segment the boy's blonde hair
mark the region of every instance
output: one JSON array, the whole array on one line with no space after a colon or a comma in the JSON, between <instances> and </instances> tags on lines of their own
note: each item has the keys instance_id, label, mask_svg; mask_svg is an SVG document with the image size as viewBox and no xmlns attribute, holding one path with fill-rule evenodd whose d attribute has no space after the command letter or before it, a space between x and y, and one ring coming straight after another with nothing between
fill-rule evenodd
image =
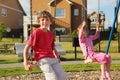
<instances>
[{"instance_id":1,"label":"boy's blonde hair","mask_svg":"<svg viewBox=\"0 0 120 80\"><path fill-rule=\"evenodd\" d=\"M52 16L48 11L44 10L45 11L41 11L41 12L37 18L38 23L39 23L39 19L42 18L49 18L52 24L53 20L53 17Z\"/></svg>"}]
</instances>

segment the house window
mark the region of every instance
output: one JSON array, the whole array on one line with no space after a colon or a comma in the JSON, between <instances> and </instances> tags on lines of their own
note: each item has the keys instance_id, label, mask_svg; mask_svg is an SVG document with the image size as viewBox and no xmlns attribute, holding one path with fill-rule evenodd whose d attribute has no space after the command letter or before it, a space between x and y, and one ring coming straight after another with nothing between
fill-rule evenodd
<instances>
[{"instance_id":1,"label":"house window","mask_svg":"<svg viewBox=\"0 0 120 80\"><path fill-rule=\"evenodd\" d=\"M92 17L92 21L94 22L97 22L98 20L98 18L96 17Z\"/></svg>"},{"instance_id":2,"label":"house window","mask_svg":"<svg viewBox=\"0 0 120 80\"><path fill-rule=\"evenodd\" d=\"M2 9L1 12L2 16L7 16L7 10L6 9Z\"/></svg>"},{"instance_id":3,"label":"house window","mask_svg":"<svg viewBox=\"0 0 120 80\"><path fill-rule=\"evenodd\" d=\"M65 17L65 9L63 8L56 8L55 17L60 18L58 17L62 18Z\"/></svg>"},{"instance_id":4,"label":"house window","mask_svg":"<svg viewBox=\"0 0 120 80\"><path fill-rule=\"evenodd\" d=\"M74 9L74 16L78 16L79 14L79 10L78 9Z\"/></svg>"}]
</instances>

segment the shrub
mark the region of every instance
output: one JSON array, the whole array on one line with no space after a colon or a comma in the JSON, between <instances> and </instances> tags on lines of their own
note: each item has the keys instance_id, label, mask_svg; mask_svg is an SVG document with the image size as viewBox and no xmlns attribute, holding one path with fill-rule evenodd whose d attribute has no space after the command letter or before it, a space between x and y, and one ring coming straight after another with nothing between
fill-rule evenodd
<instances>
[{"instance_id":1,"label":"shrub","mask_svg":"<svg viewBox=\"0 0 120 80\"><path fill-rule=\"evenodd\" d=\"M120 24L119 22L117 31L120 32Z\"/></svg>"},{"instance_id":2,"label":"shrub","mask_svg":"<svg viewBox=\"0 0 120 80\"><path fill-rule=\"evenodd\" d=\"M5 26L1 21L0 24L0 42L2 38L4 33L6 32Z\"/></svg>"},{"instance_id":3,"label":"shrub","mask_svg":"<svg viewBox=\"0 0 120 80\"><path fill-rule=\"evenodd\" d=\"M71 33L71 37L74 38L78 37L78 35L77 30L75 30Z\"/></svg>"}]
</instances>

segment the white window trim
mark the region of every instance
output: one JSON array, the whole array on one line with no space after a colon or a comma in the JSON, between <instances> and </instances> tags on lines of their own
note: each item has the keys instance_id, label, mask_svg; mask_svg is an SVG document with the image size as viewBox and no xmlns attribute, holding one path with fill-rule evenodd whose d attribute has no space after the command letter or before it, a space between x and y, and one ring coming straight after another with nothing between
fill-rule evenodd
<instances>
[{"instance_id":1,"label":"white window trim","mask_svg":"<svg viewBox=\"0 0 120 80\"><path fill-rule=\"evenodd\" d=\"M4 8L2 8L1 13L2 16L7 16L7 9ZM3 10L4 10L4 13L3 13ZM5 14L4 14L5 13Z\"/></svg>"},{"instance_id":2,"label":"white window trim","mask_svg":"<svg viewBox=\"0 0 120 80\"><path fill-rule=\"evenodd\" d=\"M74 16L79 16L79 9L74 9Z\"/></svg>"},{"instance_id":3,"label":"white window trim","mask_svg":"<svg viewBox=\"0 0 120 80\"><path fill-rule=\"evenodd\" d=\"M66 14L65 8L57 8L60 9L64 9L64 16L60 17L57 17L56 15L56 11L55 13L55 17L58 18L65 18Z\"/></svg>"}]
</instances>

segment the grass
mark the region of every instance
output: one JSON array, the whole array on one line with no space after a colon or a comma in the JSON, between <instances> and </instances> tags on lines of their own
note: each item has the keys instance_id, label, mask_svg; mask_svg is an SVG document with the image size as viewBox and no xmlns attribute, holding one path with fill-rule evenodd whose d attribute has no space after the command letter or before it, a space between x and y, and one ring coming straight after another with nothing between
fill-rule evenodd
<instances>
[{"instance_id":1,"label":"grass","mask_svg":"<svg viewBox=\"0 0 120 80\"><path fill-rule=\"evenodd\" d=\"M12 54L8 53L10 54L4 53L6 54L0 54L0 64L6 64L19 62L19 59L16 54Z\"/></svg>"},{"instance_id":2,"label":"grass","mask_svg":"<svg viewBox=\"0 0 120 80\"><path fill-rule=\"evenodd\" d=\"M69 61L78 60L82 60L84 59L83 56L82 52L80 48L81 47L77 47L77 59L75 59L74 47L72 46L72 42L60 42L62 43L62 47L65 51L66 49L66 55L62 55L61 58L62 61ZM100 70L99 64L90 64L86 65L80 64L76 64L72 65L62 65L63 69L67 72L78 71L87 71L96 70ZM41 72L38 68L33 70L34 71L30 72L25 71L23 67L15 67L13 68L0 68L0 76L16 75L23 74L28 74ZM12 63L21 62L22 60L22 59L17 57L17 55L13 53L1 53L0 56L0 65L4 64L5 63L10 64L8 63ZM118 53L118 41L116 40L112 40L110 46L109 51L109 55L111 55L113 61L114 60L120 60L120 53ZM1 44L5 43L9 43L13 44L17 42L20 42L20 39L3 39L0 43ZM101 50L103 52L105 52L107 44L107 42L109 41L105 40L100 42ZM111 70L120 70L120 64L112 64L111 66ZM97 51L98 51L99 48L98 47L99 44L96 44L94 47L96 52Z\"/></svg>"},{"instance_id":3,"label":"grass","mask_svg":"<svg viewBox=\"0 0 120 80\"><path fill-rule=\"evenodd\" d=\"M83 56L82 52L80 48L81 47L77 47L77 55L76 53L77 57L75 60L75 56L74 47L72 46L72 42L61 42L62 46L63 49L66 50L66 55L62 55L61 58L62 61L66 61L77 60L83 60L84 59ZM0 64L9 63L21 62L22 60L20 57L19 59L15 53L1 53L0 56ZM111 55L112 59L115 60L120 60L120 55L119 57L120 53L118 53L118 42L116 39L111 41L111 45L109 49L109 55ZM0 43L1 44L5 43L3 42L14 44L12 43L20 42L20 39L17 39L17 38L13 40L13 39L8 38L4 38ZM109 41L105 40L100 42L101 44L100 43L101 49L101 51L104 52L105 52L105 51L107 44L107 42ZM98 48L99 50L98 45L100 44L96 44L94 47L95 51L99 51Z\"/></svg>"},{"instance_id":4,"label":"grass","mask_svg":"<svg viewBox=\"0 0 120 80\"><path fill-rule=\"evenodd\" d=\"M96 71L100 70L100 68L99 64L89 64L85 65L81 64L75 64L73 65L62 65L63 68L65 72L72 72L85 71ZM23 67L17 67L13 68L0 68L0 76L4 76L17 75L26 74L37 73L41 73L41 70L37 68L33 69L33 71L29 72L31 71L25 71ZM115 71L118 70L119 72L120 68L120 64L112 64L111 66L111 70Z\"/></svg>"},{"instance_id":5,"label":"grass","mask_svg":"<svg viewBox=\"0 0 120 80\"><path fill-rule=\"evenodd\" d=\"M27 74L36 73L41 72L38 68L33 70L32 72L28 71L25 71L23 67L17 67L13 68L0 68L0 76L7 76L14 75Z\"/></svg>"},{"instance_id":6,"label":"grass","mask_svg":"<svg viewBox=\"0 0 120 80\"><path fill-rule=\"evenodd\" d=\"M3 43L8 44L13 44L17 42L21 43L19 42L21 42L20 38L2 38L2 41L1 39L0 44L5 44Z\"/></svg>"},{"instance_id":7,"label":"grass","mask_svg":"<svg viewBox=\"0 0 120 80\"><path fill-rule=\"evenodd\" d=\"M22 58L20 58L15 54L0 54L0 64L6 64L13 63L22 62ZM84 59L82 53L77 53L77 59L75 59L75 54L73 53L67 53L66 55L62 55L61 58L62 61L70 61L79 60L83 60ZM111 55L112 60L120 60L120 53L111 53L108 55Z\"/></svg>"}]
</instances>

